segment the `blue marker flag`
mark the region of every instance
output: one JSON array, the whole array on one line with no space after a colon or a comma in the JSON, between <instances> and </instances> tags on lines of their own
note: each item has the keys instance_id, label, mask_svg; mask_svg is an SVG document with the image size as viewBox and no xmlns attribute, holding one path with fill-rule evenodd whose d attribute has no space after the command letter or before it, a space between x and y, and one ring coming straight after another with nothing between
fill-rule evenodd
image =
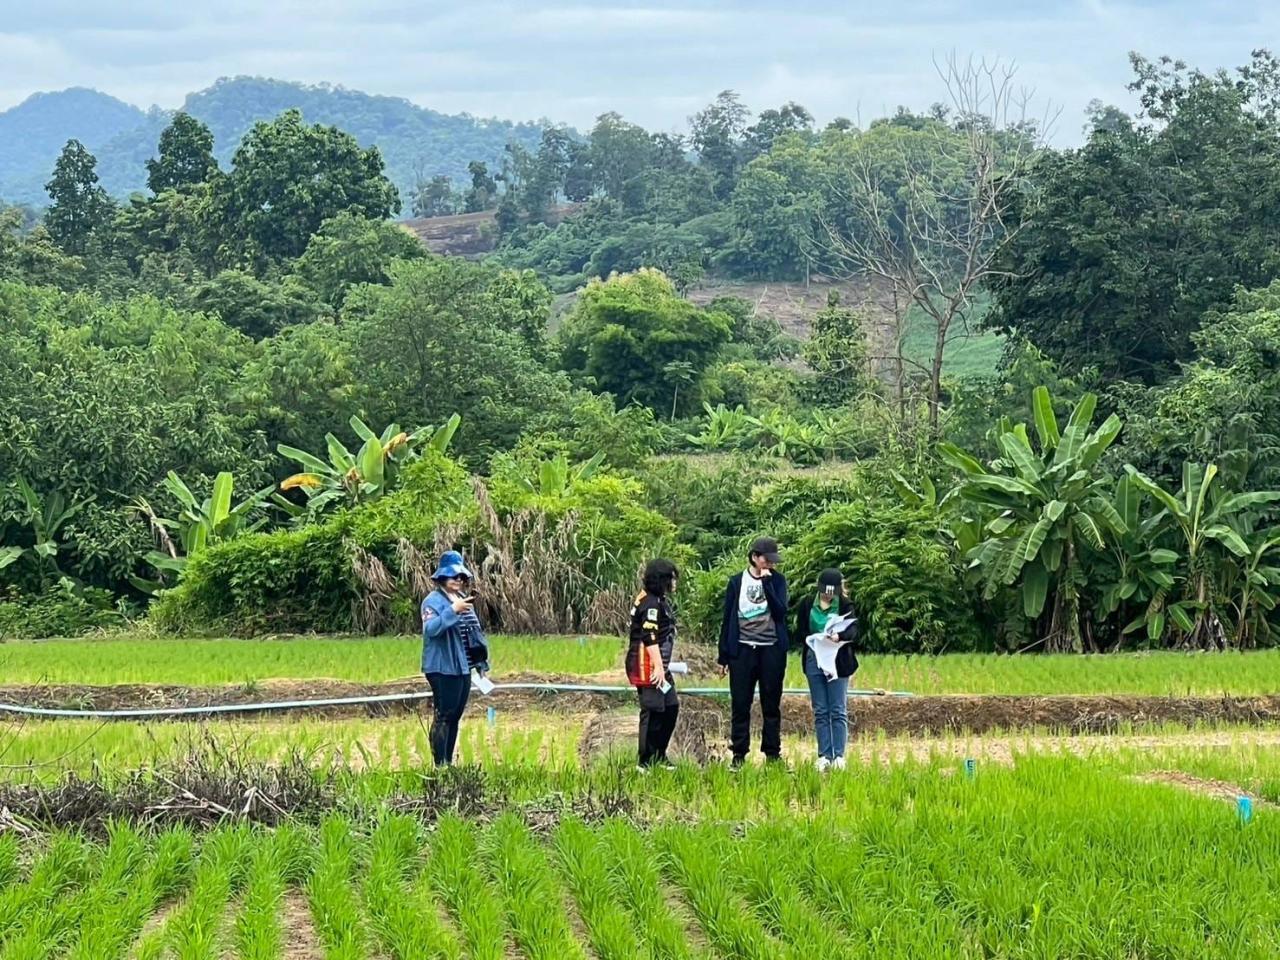
<instances>
[{"instance_id":1,"label":"blue marker flag","mask_svg":"<svg viewBox=\"0 0 1280 960\"><path fill-rule=\"evenodd\" d=\"M1246 824L1251 821L1253 813L1253 806L1252 799L1247 796L1239 796L1237 799L1237 809L1241 822Z\"/></svg>"}]
</instances>

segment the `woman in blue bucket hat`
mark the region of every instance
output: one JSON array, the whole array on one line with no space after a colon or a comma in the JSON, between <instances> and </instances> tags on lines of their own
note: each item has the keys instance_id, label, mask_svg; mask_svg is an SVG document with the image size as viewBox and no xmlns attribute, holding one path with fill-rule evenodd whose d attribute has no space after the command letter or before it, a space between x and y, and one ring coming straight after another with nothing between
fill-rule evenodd
<instances>
[{"instance_id":1,"label":"woman in blue bucket hat","mask_svg":"<svg viewBox=\"0 0 1280 960\"><path fill-rule=\"evenodd\" d=\"M423 641L422 670L432 691L433 719L430 735L431 749L436 766L452 765L456 746L459 723L470 694L472 669L482 674L488 671L488 652L486 639L473 607L470 591L473 577L459 552L447 551L442 556L432 578L436 588L422 601Z\"/></svg>"}]
</instances>

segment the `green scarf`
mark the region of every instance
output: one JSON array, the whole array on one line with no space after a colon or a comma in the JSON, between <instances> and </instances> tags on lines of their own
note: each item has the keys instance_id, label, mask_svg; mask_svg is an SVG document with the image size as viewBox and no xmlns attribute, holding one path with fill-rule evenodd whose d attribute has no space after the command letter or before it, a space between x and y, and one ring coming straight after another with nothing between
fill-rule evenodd
<instances>
[{"instance_id":1,"label":"green scarf","mask_svg":"<svg viewBox=\"0 0 1280 960\"><path fill-rule=\"evenodd\" d=\"M828 622L839 616L839 598L833 598L830 608L824 611L820 606L819 600L816 596L811 608L809 621L810 633L823 634Z\"/></svg>"}]
</instances>

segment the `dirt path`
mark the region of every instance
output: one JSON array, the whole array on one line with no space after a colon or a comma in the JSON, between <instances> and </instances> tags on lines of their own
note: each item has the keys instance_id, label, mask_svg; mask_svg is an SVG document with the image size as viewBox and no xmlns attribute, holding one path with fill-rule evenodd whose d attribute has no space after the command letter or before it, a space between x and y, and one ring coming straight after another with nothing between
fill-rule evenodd
<instances>
[{"instance_id":1,"label":"dirt path","mask_svg":"<svg viewBox=\"0 0 1280 960\"><path fill-rule=\"evenodd\" d=\"M1280 748L1280 730L1200 731L1182 733L1117 735L1108 733L1060 734L1033 732L995 735L969 732L938 736L896 736L891 739L878 739L865 729L852 731L848 754L851 762L893 764L910 759L923 762L939 757L968 758L1010 766L1017 755L1031 753L1064 753L1084 757L1094 754L1179 748L1193 749L1236 749L1248 747ZM719 713L686 716L683 711L671 751L674 758L686 758L701 762L726 758L727 724ZM637 720L633 714L616 710L598 714L589 720L579 748L580 759L585 762L615 751L634 750ZM812 751L807 725L802 731L790 730L803 736L784 740L784 754L790 762L802 763L809 759ZM752 727L758 738L759 723Z\"/></svg>"},{"instance_id":2,"label":"dirt path","mask_svg":"<svg viewBox=\"0 0 1280 960\"><path fill-rule=\"evenodd\" d=\"M972 696L868 697L850 701L851 714L858 729L891 735L934 736L950 733L979 733L1028 729L1058 731L1071 734L1110 733L1133 726L1168 724L1196 725L1231 724L1261 726L1280 723L1280 695L1240 697L1069 696ZM421 711L423 700L254 712L255 703L423 693L426 685L417 679L378 684L363 684L332 680L265 681L253 686L192 687L169 685L78 686L72 685L0 687L0 702L30 706L85 710L229 705L246 706L246 711L223 715L243 719L275 717L292 711L324 716L376 716ZM617 693L518 691L497 690L489 700L505 713L533 712L567 717L632 705L635 696L628 689ZM681 727L716 741L728 715L726 696L685 697L682 701ZM811 715L807 696L787 696L783 702L784 732L800 733L808 730ZM503 681L582 684L586 678L516 676ZM689 741L685 749L705 753L707 749Z\"/></svg>"},{"instance_id":3,"label":"dirt path","mask_svg":"<svg viewBox=\"0 0 1280 960\"><path fill-rule=\"evenodd\" d=\"M1165 770L1144 774L1134 778L1142 782L1167 784L1192 793L1234 803L1241 797L1247 797L1257 806L1271 806L1268 802L1238 785L1224 781L1199 777L1176 770Z\"/></svg>"},{"instance_id":4,"label":"dirt path","mask_svg":"<svg viewBox=\"0 0 1280 960\"><path fill-rule=\"evenodd\" d=\"M281 920L283 928L283 944L282 960L320 960L323 954L322 948L314 927L308 902L302 894L295 890L289 890L283 899L281 909Z\"/></svg>"}]
</instances>

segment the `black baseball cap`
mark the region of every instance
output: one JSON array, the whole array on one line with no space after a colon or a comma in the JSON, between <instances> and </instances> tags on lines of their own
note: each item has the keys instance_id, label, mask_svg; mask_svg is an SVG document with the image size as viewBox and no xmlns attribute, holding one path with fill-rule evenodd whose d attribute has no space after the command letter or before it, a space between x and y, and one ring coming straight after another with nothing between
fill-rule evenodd
<instances>
[{"instance_id":1,"label":"black baseball cap","mask_svg":"<svg viewBox=\"0 0 1280 960\"><path fill-rule=\"evenodd\" d=\"M769 562L775 564L780 563L779 545L777 541L768 537L759 537L750 545L749 555L761 555Z\"/></svg>"}]
</instances>

